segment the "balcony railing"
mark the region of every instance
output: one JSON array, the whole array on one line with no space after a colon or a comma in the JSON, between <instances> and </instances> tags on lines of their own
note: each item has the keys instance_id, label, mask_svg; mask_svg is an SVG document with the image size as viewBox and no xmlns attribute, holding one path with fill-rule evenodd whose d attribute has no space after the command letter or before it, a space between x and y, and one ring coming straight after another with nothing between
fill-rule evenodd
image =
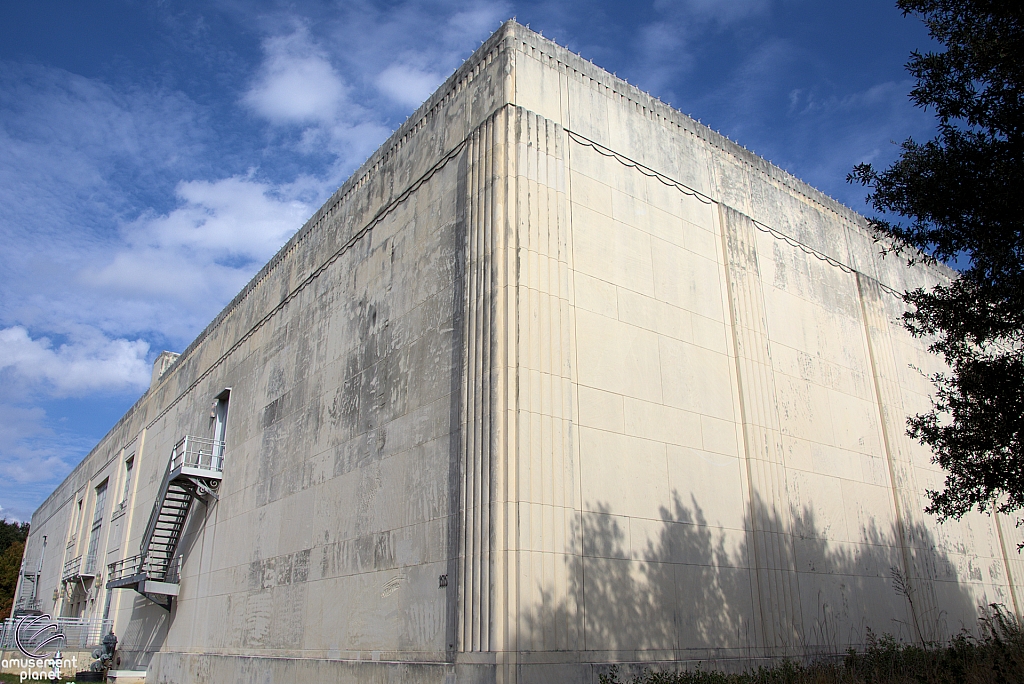
<instances>
[{"instance_id":1,"label":"balcony railing","mask_svg":"<svg viewBox=\"0 0 1024 684\"><path fill-rule=\"evenodd\" d=\"M82 557L78 556L65 562L62 574L62 581L66 582L78 576L81 567Z\"/></svg>"},{"instance_id":2,"label":"balcony railing","mask_svg":"<svg viewBox=\"0 0 1024 684\"><path fill-rule=\"evenodd\" d=\"M72 581L78 577L90 578L95 577L95 558L90 556L91 564L88 561L84 570L82 569L83 559L81 555L67 561L64 565L62 576L62 582Z\"/></svg>"},{"instance_id":3,"label":"balcony railing","mask_svg":"<svg viewBox=\"0 0 1024 684\"><path fill-rule=\"evenodd\" d=\"M163 567L161 563L148 558L140 564L141 558L141 553L108 565L107 581L111 582L136 576L145 573L152 579L152 574L163 573ZM166 577L159 581L178 584L181 556L175 556L167 567Z\"/></svg>"},{"instance_id":4,"label":"balcony railing","mask_svg":"<svg viewBox=\"0 0 1024 684\"><path fill-rule=\"evenodd\" d=\"M172 449L170 469L173 471L183 467L195 468L220 473L223 467L224 442L210 439L191 436L184 436Z\"/></svg>"},{"instance_id":5,"label":"balcony railing","mask_svg":"<svg viewBox=\"0 0 1024 684\"><path fill-rule=\"evenodd\" d=\"M112 630L112 620L64 617L57 617L50 622L55 626L42 632L35 638L41 640L55 633L63 634L65 638L63 643L59 640L42 647L44 651L51 652L55 651L58 647L65 651L74 650L87 650L100 645L103 637ZM16 650L15 635L15 630L20 618L10 618L0 623L0 650ZM23 630L22 638L27 637Z\"/></svg>"},{"instance_id":6,"label":"balcony railing","mask_svg":"<svg viewBox=\"0 0 1024 684\"><path fill-rule=\"evenodd\" d=\"M118 580L140 574L141 570L139 566L141 555L135 555L114 563L108 564L107 582Z\"/></svg>"}]
</instances>

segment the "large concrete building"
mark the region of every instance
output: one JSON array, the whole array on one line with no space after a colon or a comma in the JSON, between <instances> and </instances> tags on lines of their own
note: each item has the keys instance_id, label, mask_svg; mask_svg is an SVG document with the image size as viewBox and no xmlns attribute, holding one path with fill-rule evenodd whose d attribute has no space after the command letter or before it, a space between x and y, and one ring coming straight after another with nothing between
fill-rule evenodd
<instances>
[{"instance_id":1,"label":"large concrete building","mask_svg":"<svg viewBox=\"0 0 1024 684\"><path fill-rule=\"evenodd\" d=\"M158 358L151 387L34 514L20 598L45 612L110 619L120 640L119 669L148 669L148 682L594 682L609 662L740 667L771 658L841 652L864 643L867 628L909 640L940 640L975 624L979 605L999 602L1018 615L1024 569L1015 550L1020 534L1003 519L974 515L941 526L923 512L926 489L942 482L925 449L905 436L905 416L927 407L935 359L900 327L901 291L945 280L950 272L880 258L863 218L757 156L539 35L511 21L491 37L327 202L181 355Z\"/></svg>"}]
</instances>

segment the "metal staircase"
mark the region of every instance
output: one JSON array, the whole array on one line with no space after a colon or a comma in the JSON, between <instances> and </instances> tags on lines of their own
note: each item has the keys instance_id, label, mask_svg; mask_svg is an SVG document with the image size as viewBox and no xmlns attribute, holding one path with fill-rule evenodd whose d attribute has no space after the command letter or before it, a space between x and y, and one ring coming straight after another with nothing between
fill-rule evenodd
<instances>
[{"instance_id":1,"label":"metal staircase","mask_svg":"<svg viewBox=\"0 0 1024 684\"><path fill-rule=\"evenodd\" d=\"M180 557L176 554L193 502L198 499L207 504L218 498L216 493L222 478L224 445L222 441L186 436L175 445L155 500L140 547L140 554L109 565L107 588L129 588L135 590L166 609L170 609L171 597L178 595Z\"/></svg>"},{"instance_id":2,"label":"metal staircase","mask_svg":"<svg viewBox=\"0 0 1024 684\"><path fill-rule=\"evenodd\" d=\"M42 563L41 554L38 564L30 562L27 558L23 558L21 572L23 579L17 601L14 607L13 617L25 614L40 614L40 602L38 594Z\"/></svg>"}]
</instances>

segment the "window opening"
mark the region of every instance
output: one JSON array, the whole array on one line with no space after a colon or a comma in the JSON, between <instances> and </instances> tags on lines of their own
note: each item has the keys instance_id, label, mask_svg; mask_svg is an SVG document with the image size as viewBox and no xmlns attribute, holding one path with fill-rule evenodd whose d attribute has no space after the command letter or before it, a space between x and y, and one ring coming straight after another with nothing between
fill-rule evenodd
<instances>
[{"instance_id":1,"label":"window opening","mask_svg":"<svg viewBox=\"0 0 1024 684\"><path fill-rule=\"evenodd\" d=\"M225 446L226 430L228 411L228 405L230 393L230 389L225 389L221 394L216 397L211 416L214 420L213 451L212 466L219 470L223 468L223 454Z\"/></svg>"},{"instance_id":2,"label":"window opening","mask_svg":"<svg viewBox=\"0 0 1024 684\"><path fill-rule=\"evenodd\" d=\"M77 499L77 506L72 515L72 522L67 546L70 548L76 544L77 540L77 535L82 519L83 499Z\"/></svg>"},{"instance_id":3,"label":"window opening","mask_svg":"<svg viewBox=\"0 0 1024 684\"><path fill-rule=\"evenodd\" d=\"M95 574L98 555L99 542L103 519L108 481L104 480L96 489L96 496L93 520L90 535L86 568L87 574Z\"/></svg>"},{"instance_id":4,"label":"window opening","mask_svg":"<svg viewBox=\"0 0 1024 684\"><path fill-rule=\"evenodd\" d=\"M118 508L122 510L127 507L131 489L132 476L134 463L134 454L125 461L125 477L122 498Z\"/></svg>"}]
</instances>

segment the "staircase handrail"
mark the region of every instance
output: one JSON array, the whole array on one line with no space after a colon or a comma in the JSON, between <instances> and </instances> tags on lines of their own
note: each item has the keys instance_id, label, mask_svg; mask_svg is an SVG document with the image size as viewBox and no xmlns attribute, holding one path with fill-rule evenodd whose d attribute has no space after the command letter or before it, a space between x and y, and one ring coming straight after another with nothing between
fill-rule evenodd
<instances>
[{"instance_id":1,"label":"staircase handrail","mask_svg":"<svg viewBox=\"0 0 1024 684\"><path fill-rule=\"evenodd\" d=\"M172 461L169 460L156 497L155 501L140 547L140 551L141 561L144 561L148 554L149 546L156 529L158 523L161 507L167 493L169 487Z\"/></svg>"}]
</instances>

